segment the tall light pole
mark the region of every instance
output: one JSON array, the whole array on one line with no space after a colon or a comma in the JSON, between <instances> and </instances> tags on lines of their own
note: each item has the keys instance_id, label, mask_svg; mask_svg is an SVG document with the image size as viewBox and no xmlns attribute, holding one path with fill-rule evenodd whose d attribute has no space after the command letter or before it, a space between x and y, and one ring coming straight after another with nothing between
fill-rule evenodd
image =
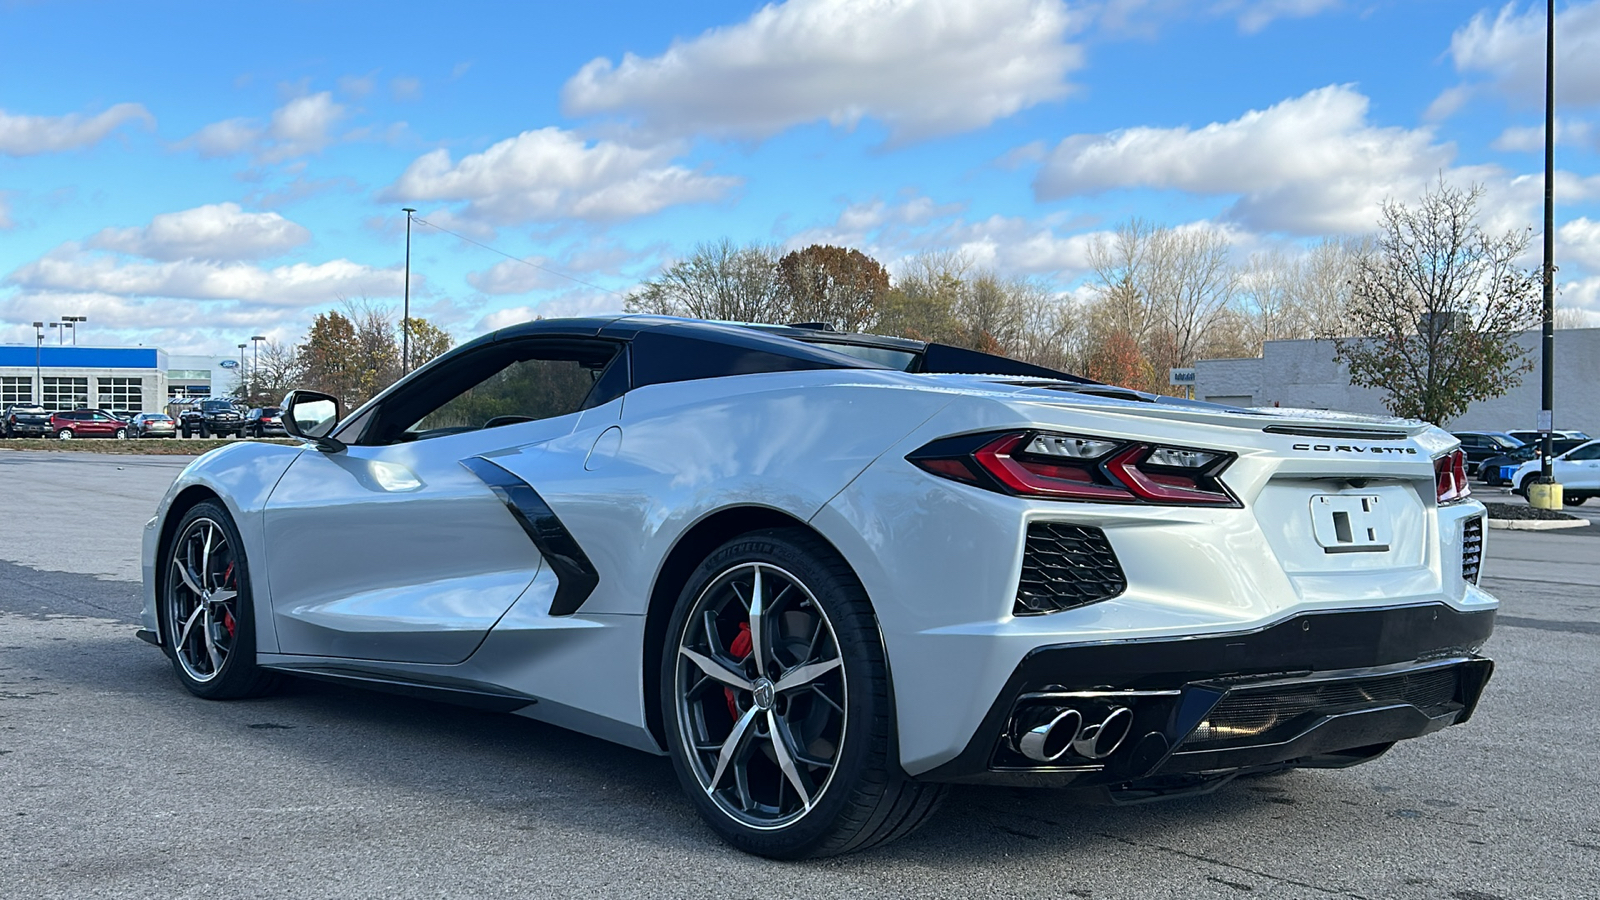
<instances>
[{"instance_id":1,"label":"tall light pole","mask_svg":"<svg viewBox=\"0 0 1600 900\"><path fill-rule=\"evenodd\" d=\"M236 346L240 352L239 362L240 380L239 392L242 399L246 399L247 392L246 381L248 371L245 365L245 351L247 344L241 343Z\"/></svg>"},{"instance_id":2,"label":"tall light pole","mask_svg":"<svg viewBox=\"0 0 1600 900\"><path fill-rule=\"evenodd\" d=\"M36 373L35 386L36 396L30 399L42 406L43 395L41 351L44 334L44 324L41 320L32 323L36 331Z\"/></svg>"},{"instance_id":3,"label":"tall light pole","mask_svg":"<svg viewBox=\"0 0 1600 900\"><path fill-rule=\"evenodd\" d=\"M1527 493L1530 505L1557 510L1563 503L1561 487L1554 481L1552 460L1554 327L1553 323L1554 221L1554 201L1553 196L1555 131L1554 94L1555 0L1547 0L1544 216L1542 283L1544 317L1542 335L1542 381L1541 404L1538 426L1542 433L1540 477L1536 486Z\"/></svg>"},{"instance_id":4,"label":"tall light pole","mask_svg":"<svg viewBox=\"0 0 1600 900\"><path fill-rule=\"evenodd\" d=\"M407 215L403 311L402 324L402 376L409 373L409 279L410 263L411 229L412 217L416 210L412 208L402 208Z\"/></svg>"},{"instance_id":5,"label":"tall light pole","mask_svg":"<svg viewBox=\"0 0 1600 900\"><path fill-rule=\"evenodd\" d=\"M62 323L67 323L62 327L73 330L73 345L76 346L76 337L79 328L74 325L87 322L87 316L61 316Z\"/></svg>"},{"instance_id":6,"label":"tall light pole","mask_svg":"<svg viewBox=\"0 0 1600 900\"><path fill-rule=\"evenodd\" d=\"M259 335L250 337L252 344L252 352L253 356L251 373L252 395L254 390L259 389L259 344L268 338Z\"/></svg>"}]
</instances>

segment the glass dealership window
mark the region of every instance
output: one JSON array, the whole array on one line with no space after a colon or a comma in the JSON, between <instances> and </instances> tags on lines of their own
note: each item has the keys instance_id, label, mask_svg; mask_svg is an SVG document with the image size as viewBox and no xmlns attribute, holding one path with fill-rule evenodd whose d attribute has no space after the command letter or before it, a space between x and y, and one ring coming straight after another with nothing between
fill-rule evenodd
<instances>
[{"instance_id":1,"label":"glass dealership window","mask_svg":"<svg viewBox=\"0 0 1600 900\"><path fill-rule=\"evenodd\" d=\"M32 384L33 379L29 377L8 377L0 377L0 411L11 404L31 403L33 399Z\"/></svg>"},{"instance_id":2,"label":"glass dealership window","mask_svg":"<svg viewBox=\"0 0 1600 900\"><path fill-rule=\"evenodd\" d=\"M103 377L98 379L98 408L129 412L143 412L143 380L139 378L109 378Z\"/></svg>"},{"instance_id":3,"label":"glass dealership window","mask_svg":"<svg viewBox=\"0 0 1600 900\"><path fill-rule=\"evenodd\" d=\"M42 382L42 406L49 411L63 411L88 407L88 377L43 377Z\"/></svg>"}]
</instances>

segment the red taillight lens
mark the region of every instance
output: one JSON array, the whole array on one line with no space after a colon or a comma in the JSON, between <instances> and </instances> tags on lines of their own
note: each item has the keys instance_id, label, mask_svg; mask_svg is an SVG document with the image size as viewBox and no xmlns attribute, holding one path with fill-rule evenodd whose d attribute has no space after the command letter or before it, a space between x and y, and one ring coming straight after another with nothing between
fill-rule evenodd
<instances>
[{"instance_id":1,"label":"red taillight lens","mask_svg":"<svg viewBox=\"0 0 1600 900\"><path fill-rule=\"evenodd\" d=\"M936 441L907 456L908 461L932 474L1002 493L1040 498L1096 502L1207 506L1238 506L1217 477L1234 458L1232 454L1167 447L1131 442L1023 431L972 435Z\"/></svg>"},{"instance_id":2,"label":"red taillight lens","mask_svg":"<svg viewBox=\"0 0 1600 900\"><path fill-rule=\"evenodd\" d=\"M1457 449L1434 460L1436 483L1436 497L1439 504L1458 502L1470 498L1471 491L1466 472L1466 457L1464 451Z\"/></svg>"}]
</instances>

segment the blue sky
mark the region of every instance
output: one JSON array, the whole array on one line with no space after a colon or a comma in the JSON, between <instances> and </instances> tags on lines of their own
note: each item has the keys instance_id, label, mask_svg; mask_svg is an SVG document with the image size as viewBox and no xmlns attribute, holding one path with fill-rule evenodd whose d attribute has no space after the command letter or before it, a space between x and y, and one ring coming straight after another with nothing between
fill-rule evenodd
<instances>
[{"instance_id":1,"label":"blue sky","mask_svg":"<svg viewBox=\"0 0 1600 900\"><path fill-rule=\"evenodd\" d=\"M190 3L0 2L0 342L32 343L31 320L89 315L84 340L223 354L254 333L290 340L343 297L399 302L406 205L426 221L604 289L566 281L420 224L413 230L413 308L464 338L521 318L619 309L621 295L702 240L849 243L891 265L923 250L959 250L974 262L1069 291L1081 282L1092 236L1131 216L1224 229L1239 257L1369 228L1384 197L1411 200L1434 178L1485 186L1484 216L1499 228L1539 222L1543 4L1482 5L1456 0L796 0L780 3ZM1561 303L1600 314L1600 0L1558 3L1558 223Z\"/></svg>"}]
</instances>

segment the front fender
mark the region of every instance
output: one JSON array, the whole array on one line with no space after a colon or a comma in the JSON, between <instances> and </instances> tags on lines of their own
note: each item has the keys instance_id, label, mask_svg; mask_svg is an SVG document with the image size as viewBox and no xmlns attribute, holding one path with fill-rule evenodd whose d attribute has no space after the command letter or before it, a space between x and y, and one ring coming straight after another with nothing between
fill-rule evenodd
<instances>
[{"instance_id":1,"label":"front fender","mask_svg":"<svg viewBox=\"0 0 1600 900\"><path fill-rule=\"evenodd\" d=\"M294 460L309 448L305 445L289 445L238 441L207 452L182 469L159 503L154 516L146 523L142 539L143 607L141 618L144 628L160 634L157 600L159 585L158 557L176 519L206 494L215 496L229 512L243 540L246 558L254 562L249 568L251 596L260 600L255 606L258 650L271 653L278 648L270 610L270 591L264 561L268 552L263 538L262 512L272 491Z\"/></svg>"}]
</instances>

